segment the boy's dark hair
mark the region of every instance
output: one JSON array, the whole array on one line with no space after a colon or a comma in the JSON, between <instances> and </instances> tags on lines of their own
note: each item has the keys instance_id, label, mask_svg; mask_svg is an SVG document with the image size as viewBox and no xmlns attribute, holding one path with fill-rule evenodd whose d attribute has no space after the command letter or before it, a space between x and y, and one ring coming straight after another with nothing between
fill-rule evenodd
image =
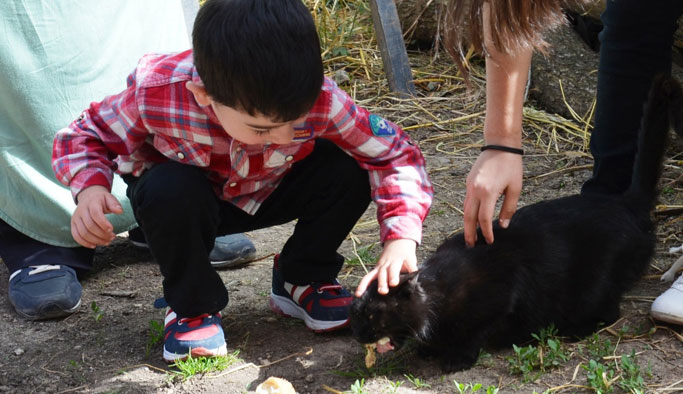
<instances>
[{"instance_id":1,"label":"boy's dark hair","mask_svg":"<svg viewBox=\"0 0 683 394\"><path fill-rule=\"evenodd\" d=\"M278 121L289 121L300 117L309 111L318 97L323 81L323 70L319 40L314 22L310 12L301 0L208 0L199 10L193 29L193 47L194 63L208 93L214 101L245 112L253 116L258 113Z\"/></svg>"}]
</instances>

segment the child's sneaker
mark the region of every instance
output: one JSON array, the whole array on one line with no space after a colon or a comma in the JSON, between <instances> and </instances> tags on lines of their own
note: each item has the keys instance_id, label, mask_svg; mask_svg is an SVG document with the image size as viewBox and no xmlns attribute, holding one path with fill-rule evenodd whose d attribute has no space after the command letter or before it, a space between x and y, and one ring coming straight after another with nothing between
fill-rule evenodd
<instances>
[{"instance_id":1,"label":"child's sneaker","mask_svg":"<svg viewBox=\"0 0 683 394\"><path fill-rule=\"evenodd\" d=\"M191 318L184 318L178 319L175 313L168 307L165 320L163 359L167 362L171 363L177 360L185 360L188 356L197 357L205 357L222 356L227 355L227 348L221 322L220 312L213 315L205 314Z\"/></svg>"},{"instance_id":2,"label":"child's sneaker","mask_svg":"<svg viewBox=\"0 0 683 394\"><path fill-rule=\"evenodd\" d=\"M651 314L653 318L666 322L676 324L683 324L683 274L672 284L672 286L658 297L651 306Z\"/></svg>"},{"instance_id":3,"label":"child's sneaker","mask_svg":"<svg viewBox=\"0 0 683 394\"><path fill-rule=\"evenodd\" d=\"M282 273L278 266L276 255L273 271L271 296L269 302L270 306L273 311L282 315L298 318L303 320L308 328L316 332L330 331L342 328L348 325L349 310L352 300L352 296L336 279L330 283L313 282L308 285L294 285L284 281Z\"/></svg>"}]
</instances>

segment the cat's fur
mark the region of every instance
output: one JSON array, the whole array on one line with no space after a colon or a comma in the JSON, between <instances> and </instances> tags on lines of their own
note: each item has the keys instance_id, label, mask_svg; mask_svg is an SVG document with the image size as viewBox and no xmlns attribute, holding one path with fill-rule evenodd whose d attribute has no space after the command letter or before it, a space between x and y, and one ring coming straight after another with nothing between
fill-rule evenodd
<instances>
[{"instance_id":1,"label":"cat's fur","mask_svg":"<svg viewBox=\"0 0 683 394\"><path fill-rule=\"evenodd\" d=\"M481 241L484 237L479 233L479 242L474 248L466 248L463 235L459 234L447 239L417 271L402 278L401 283L386 295L378 295L375 281L361 297L353 301L350 317L353 334L360 343L372 343L387 335L397 348L408 338L417 338L421 353L438 357L445 372L469 368L476 362L480 349L504 346L529 340L531 335L553 324L563 336L583 336L593 332L600 323L610 324L620 316L619 305L623 293L641 277L654 253L655 236L650 214L656 199L658 182L670 124L681 134L683 129L683 105L681 88L675 80L662 77L655 82L644 113L632 186L623 196L577 195L541 202L519 209L512 219L508 229L494 228L495 242L489 246Z\"/></svg>"}]
</instances>

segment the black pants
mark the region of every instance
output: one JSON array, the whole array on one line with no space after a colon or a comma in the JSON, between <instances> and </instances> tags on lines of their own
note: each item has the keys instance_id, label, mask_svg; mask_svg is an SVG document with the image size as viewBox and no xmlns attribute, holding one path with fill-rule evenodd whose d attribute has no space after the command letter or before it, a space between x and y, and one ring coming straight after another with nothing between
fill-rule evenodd
<instances>
[{"instance_id":1,"label":"black pants","mask_svg":"<svg viewBox=\"0 0 683 394\"><path fill-rule=\"evenodd\" d=\"M94 253L94 249L79 247L62 247L50 245L31 238L25 235L12 227L4 221L0 219L0 256L7 267L10 274L16 271L30 266L50 264L65 265L75 269L80 274L91 269L93 264Z\"/></svg>"},{"instance_id":2,"label":"black pants","mask_svg":"<svg viewBox=\"0 0 683 394\"><path fill-rule=\"evenodd\" d=\"M211 266L208 257L216 236L264 228L298 219L294 232L284 245L278 261L286 281L296 284L330 280L337 276L344 259L336 252L341 243L367 208L370 201L369 173L359 167L358 163L329 141L317 139L314 151L301 162L296 163L277 188L252 217L232 204L218 199L202 169L173 162L159 164L148 170L139 178L129 176L123 177L128 185L128 195L137 220L145 235L152 254L158 263L163 277L164 296L169 305L179 316L190 317L205 313L216 313L228 304L228 293L220 277Z\"/></svg>"},{"instance_id":3,"label":"black pants","mask_svg":"<svg viewBox=\"0 0 683 394\"><path fill-rule=\"evenodd\" d=\"M670 74L671 70L673 35L676 29L676 21L683 12L683 0L663 0L652 2L637 0L609 0L601 18L604 26L600 36L600 48L595 125L591 138L590 148L595 161L593 175L583 186L582 193L620 194L625 191L630 185L637 144L637 135L645 101L654 77L659 73Z\"/></svg>"}]
</instances>

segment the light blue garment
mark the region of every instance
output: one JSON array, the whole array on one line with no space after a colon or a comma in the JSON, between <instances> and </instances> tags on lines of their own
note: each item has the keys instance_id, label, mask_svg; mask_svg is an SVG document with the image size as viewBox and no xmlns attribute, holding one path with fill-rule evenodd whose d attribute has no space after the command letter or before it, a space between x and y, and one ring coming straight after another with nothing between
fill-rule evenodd
<instances>
[{"instance_id":1,"label":"light blue garment","mask_svg":"<svg viewBox=\"0 0 683 394\"><path fill-rule=\"evenodd\" d=\"M99 101L109 94L117 93L125 88L126 77L134 68L140 55L150 52L172 52L188 49L190 45L180 0L0 0L0 218L21 232L39 241L58 246L77 246L70 232L70 218L75 207L70 191L57 182L50 165L53 140L56 131L68 125L93 101ZM125 184L116 176L113 193L124 206L125 214L108 216L117 233L135 227L130 206L125 196Z\"/></svg>"}]
</instances>

